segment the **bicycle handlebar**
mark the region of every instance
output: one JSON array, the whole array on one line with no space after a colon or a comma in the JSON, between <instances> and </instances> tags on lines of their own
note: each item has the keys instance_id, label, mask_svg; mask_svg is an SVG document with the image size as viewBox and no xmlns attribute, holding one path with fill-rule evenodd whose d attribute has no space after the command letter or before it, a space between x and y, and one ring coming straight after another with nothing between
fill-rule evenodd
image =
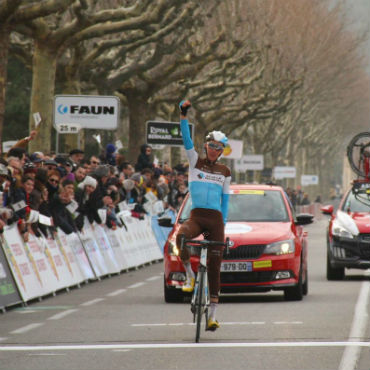
<instances>
[{"instance_id":1,"label":"bicycle handlebar","mask_svg":"<svg viewBox=\"0 0 370 370\"><path fill-rule=\"evenodd\" d=\"M200 248L212 245L223 246L227 247L226 248L226 254L229 254L229 248L235 244L231 241L230 241L229 237L226 238L226 242L215 241L205 240L201 240L185 239L184 235L181 235L181 242L180 246L181 250L182 250L184 246L191 243L193 247L200 247Z\"/></svg>"}]
</instances>

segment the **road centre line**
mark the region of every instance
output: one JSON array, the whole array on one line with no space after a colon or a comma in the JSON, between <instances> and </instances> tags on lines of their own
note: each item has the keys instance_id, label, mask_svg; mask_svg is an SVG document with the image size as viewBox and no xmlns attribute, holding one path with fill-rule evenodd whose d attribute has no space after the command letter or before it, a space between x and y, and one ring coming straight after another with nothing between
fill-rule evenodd
<instances>
[{"instance_id":1,"label":"road centre line","mask_svg":"<svg viewBox=\"0 0 370 370\"><path fill-rule=\"evenodd\" d=\"M94 304L98 303L104 300L104 298L98 298L91 300L83 303L79 305L82 306L90 306Z\"/></svg>"},{"instance_id":2,"label":"road centre line","mask_svg":"<svg viewBox=\"0 0 370 370\"><path fill-rule=\"evenodd\" d=\"M370 342L361 341L357 342L348 341L334 342L302 341L303 342L232 342L206 343L158 343L124 344L103 344L63 345L52 345L46 346L38 345L20 346L16 345L0 346L0 352L13 351L47 351L70 350L107 350L130 349L162 349L166 348L170 349L183 348L238 348L285 347L355 347L357 346L370 348Z\"/></svg>"},{"instance_id":3,"label":"road centre line","mask_svg":"<svg viewBox=\"0 0 370 370\"><path fill-rule=\"evenodd\" d=\"M119 289L110 293L106 294L106 296L111 297L113 297L123 293L127 291L126 289Z\"/></svg>"},{"instance_id":4,"label":"road centre line","mask_svg":"<svg viewBox=\"0 0 370 370\"><path fill-rule=\"evenodd\" d=\"M128 286L128 288L133 289L141 286L145 284L144 282L138 282L140 283L136 283L132 285Z\"/></svg>"},{"instance_id":5,"label":"road centre line","mask_svg":"<svg viewBox=\"0 0 370 370\"><path fill-rule=\"evenodd\" d=\"M366 333L368 318L367 308L369 303L370 289L370 282L367 281L362 282L358 298L356 303L354 317L352 323L350 334L348 340L354 342L364 337ZM350 347L346 347L343 353L341 361L339 366L339 370L351 370L355 369L359 358L361 353L361 346L352 346ZM364 275L364 276L368 277L370 276L370 272L368 269Z\"/></svg>"},{"instance_id":6,"label":"road centre line","mask_svg":"<svg viewBox=\"0 0 370 370\"><path fill-rule=\"evenodd\" d=\"M58 320L65 317L66 316L79 310L77 309L68 309L70 310L66 310L52 316L47 319L48 320Z\"/></svg>"},{"instance_id":7,"label":"road centre line","mask_svg":"<svg viewBox=\"0 0 370 370\"><path fill-rule=\"evenodd\" d=\"M31 330L39 327L45 324L43 323L34 323L27 325L18 329L11 331L10 334L22 334L27 332Z\"/></svg>"}]
</instances>

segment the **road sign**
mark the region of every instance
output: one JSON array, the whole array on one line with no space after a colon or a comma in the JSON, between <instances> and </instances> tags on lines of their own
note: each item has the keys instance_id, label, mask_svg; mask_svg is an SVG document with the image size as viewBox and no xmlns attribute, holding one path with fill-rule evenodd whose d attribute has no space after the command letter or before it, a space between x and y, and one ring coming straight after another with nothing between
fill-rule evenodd
<instances>
[{"instance_id":1,"label":"road sign","mask_svg":"<svg viewBox=\"0 0 370 370\"><path fill-rule=\"evenodd\" d=\"M54 125L77 124L82 127L80 128L113 130L117 128L120 110L120 102L117 96L101 96L79 95L56 95L54 98Z\"/></svg>"},{"instance_id":2,"label":"road sign","mask_svg":"<svg viewBox=\"0 0 370 370\"><path fill-rule=\"evenodd\" d=\"M241 159L237 160L235 160L235 170L239 172L244 172L248 170L263 170L264 168L264 156L262 155L256 154L258 155L244 155Z\"/></svg>"},{"instance_id":3,"label":"road sign","mask_svg":"<svg viewBox=\"0 0 370 370\"><path fill-rule=\"evenodd\" d=\"M318 185L319 183L319 176L317 175L301 175L301 184L302 186L311 185Z\"/></svg>"},{"instance_id":4,"label":"road sign","mask_svg":"<svg viewBox=\"0 0 370 370\"><path fill-rule=\"evenodd\" d=\"M295 178L296 176L296 169L295 167L285 166L275 166L273 170L273 177L276 179L291 178Z\"/></svg>"},{"instance_id":5,"label":"road sign","mask_svg":"<svg viewBox=\"0 0 370 370\"><path fill-rule=\"evenodd\" d=\"M81 125L77 124L69 124L65 123L67 124L60 124L55 126L56 129L59 134L77 134L81 129Z\"/></svg>"},{"instance_id":6,"label":"road sign","mask_svg":"<svg viewBox=\"0 0 370 370\"><path fill-rule=\"evenodd\" d=\"M179 122L152 121L148 121L146 130L147 135L147 144L160 144L174 146L182 146L183 144L182 136ZM193 139L193 134L194 128L193 124L189 124L190 128L190 135Z\"/></svg>"}]
</instances>

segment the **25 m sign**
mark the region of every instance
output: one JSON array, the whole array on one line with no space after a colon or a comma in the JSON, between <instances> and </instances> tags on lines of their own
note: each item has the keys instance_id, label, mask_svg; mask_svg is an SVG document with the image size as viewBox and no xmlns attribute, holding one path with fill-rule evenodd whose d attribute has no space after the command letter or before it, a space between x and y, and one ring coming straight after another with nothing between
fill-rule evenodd
<instances>
[{"instance_id":1,"label":"25 m sign","mask_svg":"<svg viewBox=\"0 0 370 370\"><path fill-rule=\"evenodd\" d=\"M147 144L158 144L174 146L182 146L183 144L182 136L179 122L174 122L152 121L148 121L146 131L147 135ZM193 124L189 124L190 128L190 133L192 139L193 135L194 128Z\"/></svg>"}]
</instances>

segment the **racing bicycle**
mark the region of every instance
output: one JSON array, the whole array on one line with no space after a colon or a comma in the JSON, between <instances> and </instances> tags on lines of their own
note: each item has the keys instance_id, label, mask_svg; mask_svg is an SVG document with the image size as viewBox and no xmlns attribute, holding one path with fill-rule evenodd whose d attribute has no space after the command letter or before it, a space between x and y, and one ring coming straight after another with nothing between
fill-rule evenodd
<instances>
[{"instance_id":1,"label":"racing bicycle","mask_svg":"<svg viewBox=\"0 0 370 370\"><path fill-rule=\"evenodd\" d=\"M198 270L191 300L191 311L193 314L193 321L196 325L195 343L199 343L202 317L205 314L205 330L207 330L208 314L208 310L210 303L210 298L208 286L207 263L207 247L211 245L224 246L226 247L226 254L229 254L229 247L233 244L227 237L225 243L217 241L185 239L185 235L181 235L180 242L180 246L181 250L187 246L197 247L201 249Z\"/></svg>"},{"instance_id":2,"label":"racing bicycle","mask_svg":"<svg viewBox=\"0 0 370 370\"><path fill-rule=\"evenodd\" d=\"M370 132L361 132L352 138L347 148L347 155L350 165L352 169L359 177L363 177L366 182L370 182Z\"/></svg>"}]
</instances>

